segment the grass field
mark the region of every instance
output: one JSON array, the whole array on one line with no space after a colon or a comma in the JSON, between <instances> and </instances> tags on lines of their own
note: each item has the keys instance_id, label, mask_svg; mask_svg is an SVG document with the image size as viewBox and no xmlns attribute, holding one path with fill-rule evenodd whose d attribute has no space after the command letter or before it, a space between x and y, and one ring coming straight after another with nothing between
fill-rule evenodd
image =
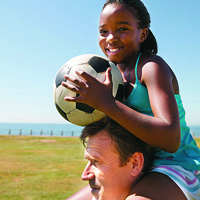
<instances>
[{"instance_id":1,"label":"grass field","mask_svg":"<svg viewBox=\"0 0 200 200\"><path fill-rule=\"evenodd\" d=\"M88 183L81 181L81 174L86 164L86 160L84 160L84 149L78 138L58 137L42 137L20 136L0 136L0 199L3 200L64 200L83 187ZM200 147L200 138L195 139Z\"/></svg>"},{"instance_id":2,"label":"grass field","mask_svg":"<svg viewBox=\"0 0 200 200\"><path fill-rule=\"evenodd\" d=\"M86 160L84 160L84 149L78 138L56 137L41 137L19 136L0 136L0 200L64 200L88 183L81 181L81 173L86 164Z\"/></svg>"}]
</instances>

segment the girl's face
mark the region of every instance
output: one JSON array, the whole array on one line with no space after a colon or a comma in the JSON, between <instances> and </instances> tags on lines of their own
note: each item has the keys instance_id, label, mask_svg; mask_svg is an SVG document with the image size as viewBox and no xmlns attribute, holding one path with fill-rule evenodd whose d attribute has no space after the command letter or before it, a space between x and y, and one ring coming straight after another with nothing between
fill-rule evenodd
<instances>
[{"instance_id":1,"label":"girl's face","mask_svg":"<svg viewBox=\"0 0 200 200\"><path fill-rule=\"evenodd\" d=\"M103 10L100 17L99 28L100 35L99 38L99 45L104 53L110 60L116 64L128 62L130 58L137 54L140 49L140 44L143 30L138 28L138 21L134 15L134 11L132 8L128 8L122 5L111 4L106 6Z\"/></svg>"}]
</instances>

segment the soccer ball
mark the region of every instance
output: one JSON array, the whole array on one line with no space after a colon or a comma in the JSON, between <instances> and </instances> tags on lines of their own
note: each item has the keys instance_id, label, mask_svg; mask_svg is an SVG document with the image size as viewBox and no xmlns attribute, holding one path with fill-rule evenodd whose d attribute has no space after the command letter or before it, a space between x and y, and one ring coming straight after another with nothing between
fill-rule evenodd
<instances>
[{"instance_id":1,"label":"soccer ball","mask_svg":"<svg viewBox=\"0 0 200 200\"><path fill-rule=\"evenodd\" d=\"M80 69L86 72L97 79L102 82L105 80L105 72L107 68L111 67L111 71L113 84L113 90L112 92L114 97L118 100L122 102L124 94L124 85L122 77L120 72L116 65L113 63L100 56L92 54L88 54L84 55L81 55L73 58L67 62L61 67L56 76L54 81L53 88L53 96L55 105L58 111L63 118L72 123L76 125L83 126L88 125L101 119L106 116L105 114L96 109L95 109L88 105L83 103L73 102L68 102L64 100L64 97L67 96L73 97L79 95L62 86L62 82L65 81L64 76L66 74L73 77L77 77L75 71Z\"/></svg>"}]
</instances>

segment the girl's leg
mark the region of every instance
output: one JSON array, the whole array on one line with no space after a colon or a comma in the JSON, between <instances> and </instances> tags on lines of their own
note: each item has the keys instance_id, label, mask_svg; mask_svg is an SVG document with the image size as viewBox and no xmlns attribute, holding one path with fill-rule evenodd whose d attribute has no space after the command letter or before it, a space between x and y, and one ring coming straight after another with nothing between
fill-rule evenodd
<instances>
[{"instance_id":1,"label":"girl's leg","mask_svg":"<svg viewBox=\"0 0 200 200\"><path fill-rule=\"evenodd\" d=\"M151 173L150 173L141 179L137 185L133 188L132 193L126 200L187 200L187 199L179 187L167 176L161 173L153 172Z\"/></svg>"},{"instance_id":2,"label":"girl's leg","mask_svg":"<svg viewBox=\"0 0 200 200\"><path fill-rule=\"evenodd\" d=\"M92 200L92 196L93 197L91 193L91 189L90 189L89 185L85 187L78 192L76 193L72 196L65 200Z\"/></svg>"}]
</instances>

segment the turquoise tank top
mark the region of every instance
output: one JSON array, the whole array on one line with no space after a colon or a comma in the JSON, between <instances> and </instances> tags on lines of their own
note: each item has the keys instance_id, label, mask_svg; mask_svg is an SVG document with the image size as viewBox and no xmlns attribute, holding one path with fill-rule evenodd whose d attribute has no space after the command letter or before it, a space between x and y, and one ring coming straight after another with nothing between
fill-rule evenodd
<instances>
[{"instance_id":1,"label":"turquoise tank top","mask_svg":"<svg viewBox=\"0 0 200 200\"><path fill-rule=\"evenodd\" d=\"M153 164L153 166L167 165L177 165L181 166L187 170L193 171L198 170L200 170L200 150L197 146L196 142L193 138L190 132L190 130L186 123L185 116L185 112L180 95L175 95L175 97L178 107L180 119L181 131L181 141L180 146L177 152L173 153L170 153L156 149L155 158ZM153 113L150 104L149 99L148 92L147 88L142 85L138 79L137 74L137 70L139 59L141 54L140 54L137 60L135 68L135 74L136 80L135 85L131 93L127 99L125 100L125 104L131 108L141 113L148 115L153 116Z\"/></svg>"},{"instance_id":2,"label":"turquoise tank top","mask_svg":"<svg viewBox=\"0 0 200 200\"><path fill-rule=\"evenodd\" d=\"M141 113L142 113L153 116L153 115L150 104L149 99L147 88L142 85L139 80L137 74L137 68L140 56L142 55L140 54L137 59L135 69L135 75L136 79L134 87L131 93L127 99L125 100L125 104L129 107Z\"/></svg>"}]
</instances>

